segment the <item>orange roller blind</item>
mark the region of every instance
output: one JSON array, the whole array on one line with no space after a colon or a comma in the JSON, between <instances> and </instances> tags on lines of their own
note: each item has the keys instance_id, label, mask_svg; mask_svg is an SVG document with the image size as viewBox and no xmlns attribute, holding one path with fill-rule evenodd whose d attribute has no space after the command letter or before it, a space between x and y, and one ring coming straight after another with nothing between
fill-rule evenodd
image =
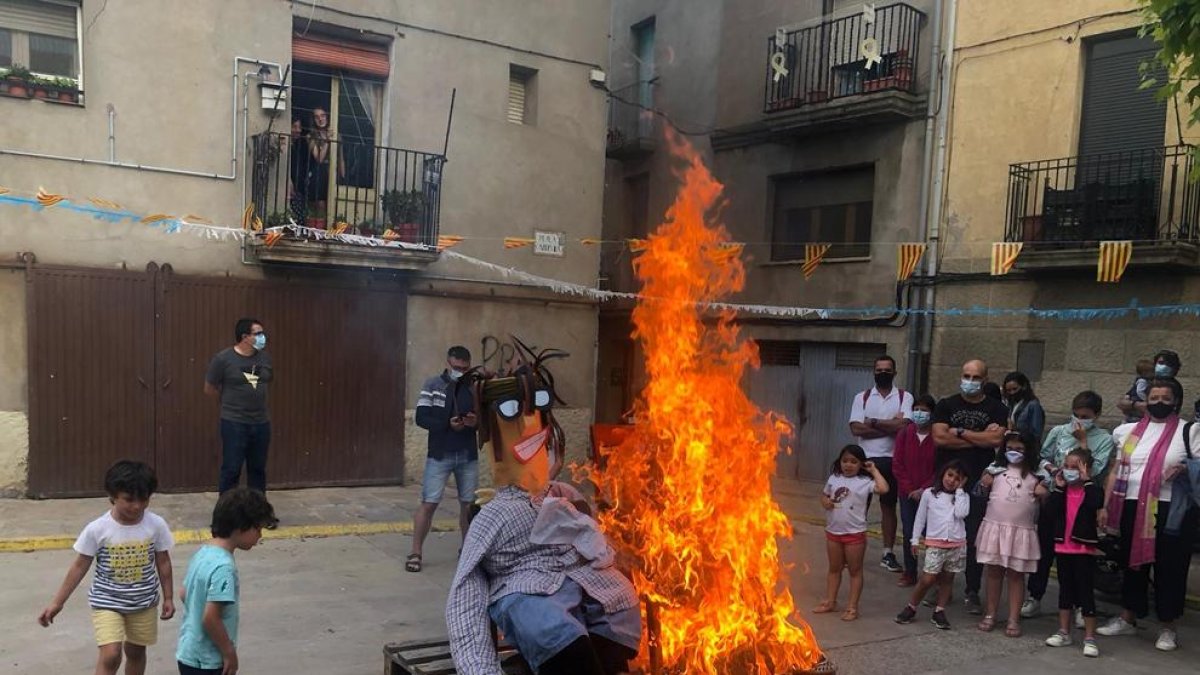
<instances>
[{"instance_id":1,"label":"orange roller blind","mask_svg":"<svg viewBox=\"0 0 1200 675\"><path fill-rule=\"evenodd\" d=\"M326 39L303 36L293 36L293 61L322 65L336 69L383 77L388 77L390 70L388 51L386 46L359 43L353 44L340 43Z\"/></svg>"}]
</instances>

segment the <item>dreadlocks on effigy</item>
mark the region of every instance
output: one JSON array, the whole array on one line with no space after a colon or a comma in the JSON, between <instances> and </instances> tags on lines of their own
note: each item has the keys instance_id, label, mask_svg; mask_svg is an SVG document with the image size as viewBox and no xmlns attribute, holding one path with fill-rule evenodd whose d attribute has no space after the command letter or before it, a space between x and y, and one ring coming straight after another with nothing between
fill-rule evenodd
<instances>
[{"instance_id":1,"label":"dreadlocks on effigy","mask_svg":"<svg viewBox=\"0 0 1200 675\"><path fill-rule=\"evenodd\" d=\"M553 402L559 405L566 405L556 391L552 372L544 365L550 360L569 357L569 353L556 348L546 348L536 352L514 336L510 336L514 345L515 356L502 373L488 374L480 368L474 369L467 374L472 387L476 408L484 419L478 431L478 442L480 449L498 435L496 428L496 414L485 414L492 406L502 401L515 400L520 402L522 412L527 414L536 409L534 401L535 393L540 390L548 391ZM554 417L552 405L541 409L545 426L551 430L547 448L559 462L563 460L565 449L565 435L560 425ZM493 444L493 458L500 461L503 449L497 444Z\"/></svg>"}]
</instances>

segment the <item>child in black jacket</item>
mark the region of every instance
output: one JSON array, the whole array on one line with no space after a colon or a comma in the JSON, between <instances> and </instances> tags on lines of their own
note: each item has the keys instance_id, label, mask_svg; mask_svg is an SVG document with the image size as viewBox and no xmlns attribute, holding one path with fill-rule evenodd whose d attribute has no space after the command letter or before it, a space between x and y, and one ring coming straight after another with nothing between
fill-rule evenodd
<instances>
[{"instance_id":1,"label":"child in black jacket","mask_svg":"<svg viewBox=\"0 0 1200 675\"><path fill-rule=\"evenodd\" d=\"M1078 447L1066 455L1062 469L1055 474L1053 487L1045 507L1049 510L1054 526L1055 549L1060 588L1059 603L1059 631L1046 640L1046 644L1053 647L1071 646L1070 622L1073 609L1079 608L1082 612L1085 626L1084 655L1090 657L1100 656L1095 638L1096 614L1094 595L1094 571L1098 540L1097 513L1103 506L1104 498L1103 489L1091 480L1090 472L1092 461L1090 451Z\"/></svg>"}]
</instances>

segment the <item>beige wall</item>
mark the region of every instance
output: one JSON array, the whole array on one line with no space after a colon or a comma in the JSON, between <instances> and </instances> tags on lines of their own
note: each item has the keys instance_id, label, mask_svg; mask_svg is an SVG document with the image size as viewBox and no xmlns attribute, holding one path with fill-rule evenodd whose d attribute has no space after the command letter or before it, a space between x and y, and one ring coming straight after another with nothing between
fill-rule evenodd
<instances>
[{"instance_id":1,"label":"beige wall","mask_svg":"<svg viewBox=\"0 0 1200 675\"><path fill-rule=\"evenodd\" d=\"M217 174L229 174L234 56L289 64L294 20L362 30L392 38L391 73L387 87L389 146L429 152L442 152L452 89L457 93L441 199L441 233L468 237L456 251L508 267L579 284L595 284L599 251L577 244L578 239L599 237L604 179L605 95L589 84L589 70L607 63L608 0L583 0L515 5L476 0L400 4L383 0L337 0L309 5L278 0L255 0L253 9L236 0L164 4L155 0L83 1L85 107L0 98L0 149L108 160L108 104L116 110L116 160ZM462 262L442 260L413 276L424 291L475 295L475 300L441 301L415 296L409 307L409 400L413 402L430 357L439 364L447 345L460 341L477 349L480 332L514 333L530 341L567 348L573 353L562 378L566 399L589 420L594 398L595 308L589 305L492 303L491 297L559 298L546 290L518 287L502 276ZM32 250L40 263L139 269L149 262L170 263L179 274L262 276L264 268L243 263L240 244L160 231L137 222L106 223L63 209L33 209L0 207L0 257ZM41 187L82 200L93 195L114 201L137 213L193 214L235 227L248 200L240 152L237 180L188 176L0 154L0 185L27 194ZM6 319L0 330L0 488L23 483L26 454L23 273L0 277L0 307ZM521 126L506 121L509 63L536 69L536 124ZM567 232L566 255L561 258L534 256L531 249L504 250L503 236L532 237L534 229ZM257 84L250 80L248 126L251 134L267 129L269 115L260 109ZM291 112L278 117L271 130L285 131ZM241 123L242 78L238 79L236 98ZM419 476L419 466L409 466L408 477ZM242 64L240 75L257 68Z\"/></svg>"}]
</instances>

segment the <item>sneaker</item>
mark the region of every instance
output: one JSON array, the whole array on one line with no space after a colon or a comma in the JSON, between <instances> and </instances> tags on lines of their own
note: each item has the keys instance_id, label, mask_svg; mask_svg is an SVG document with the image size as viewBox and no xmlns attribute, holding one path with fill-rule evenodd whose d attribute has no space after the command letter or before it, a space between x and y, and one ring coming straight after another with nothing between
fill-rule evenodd
<instances>
[{"instance_id":1,"label":"sneaker","mask_svg":"<svg viewBox=\"0 0 1200 675\"><path fill-rule=\"evenodd\" d=\"M968 614L973 615L982 615L982 610L981 601L977 592L969 592L965 594L964 605Z\"/></svg>"},{"instance_id":2,"label":"sneaker","mask_svg":"<svg viewBox=\"0 0 1200 675\"><path fill-rule=\"evenodd\" d=\"M904 609L895 617L895 622L899 624L910 624L917 615L917 610L910 605L906 605Z\"/></svg>"},{"instance_id":3,"label":"sneaker","mask_svg":"<svg viewBox=\"0 0 1200 675\"><path fill-rule=\"evenodd\" d=\"M1177 635L1175 631L1164 627L1160 632L1155 644L1156 649L1163 651L1172 651L1177 649Z\"/></svg>"},{"instance_id":4,"label":"sneaker","mask_svg":"<svg viewBox=\"0 0 1200 675\"><path fill-rule=\"evenodd\" d=\"M904 570L903 566L899 563L894 552L890 551L885 551L881 559L880 566L894 573L902 573Z\"/></svg>"},{"instance_id":5,"label":"sneaker","mask_svg":"<svg viewBox=\"0 0 1200 675\"><path fill-rule=\"evenodd\" d=\"M1106 637L1128 635L1134 635L1137 631L1136 626L1126 621L1122 617L1118 616L1112 619L1104 625L1097 629L1097 633Z\"/></svg>"},{"instance_id":6,"label":"sneaker","mask_svg":"<svg viewBox=\"0 0 1200 675\"><path fill-rule=\"evenodd\" d=\"M1084 629L1085 625L1084 618L1082 614L1082 610L1076 609L1074 615L1074 624L1076 628L1080 629Z\"/></svg>"},{"instance_id":7,"label":"sneaker","mask_svg":"<svg viewBox=\"0 0 1200 675\"><path fill-rule=\"evenodd\" d=\"M1020 609L1020 616L1023 618L1033 618L1039 615L1041 610L1041 600L1031 596L1026 598Z\"/></svg>"},{"instance_id":8,"label":"sneaker","mask_svg":"<svg viewBox=\"0 0 1200 675\"><path fill-rule=\"evenodd\" d=\"M940 630L949 630L951 627L950 623L947 618L944 610L939 610L934 612L931 618L931 623Z\"/></svg>"},{"instance_id":9,"label":"sneaker","mask_svg":"<svg viewBox=\"0 0 1200 675\"><path fill-rule=\"evenodd\" d=\"M913 577L906 573L901 575L901 576L897 582L897 587L911 587L917 585L917 580Z\"/></svg>"},{"instance_id":10,"label":"sneaker","mask_svg":"<svg viewBox=\"0 0 1200 675\"><path fill-rule=\"evenodd\" d=\"M1095 639L1085 639L1083 649L1083 655L1086 657L1093 657L1091 658L1099 657L1100 653Z\"/></svg>"},{"instance_id":11,"label":"sneaker","mask_svg":"<svg viewBox=\"0 0 1200 675\"><path fill-rule=\"evenodd\" d=\"M1072 645L1073 641L1070 635L1059 632L1046 639L1045 644L1051 647L1063 647Z\"/></svg>"}]
</instances>

